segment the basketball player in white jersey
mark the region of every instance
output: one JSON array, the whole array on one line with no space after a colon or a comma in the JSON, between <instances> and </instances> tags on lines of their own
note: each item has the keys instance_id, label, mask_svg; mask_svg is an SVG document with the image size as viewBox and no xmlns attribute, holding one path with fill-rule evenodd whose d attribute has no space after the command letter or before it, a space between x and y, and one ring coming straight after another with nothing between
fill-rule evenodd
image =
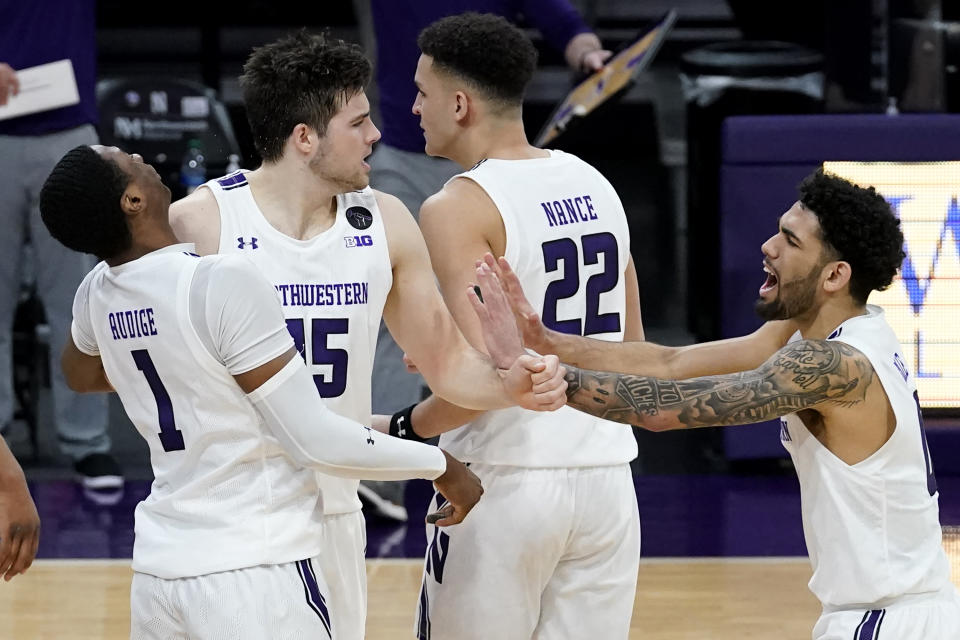
<instances>
[{"instance_id":1,"label":"basketball player in white jersey","mask_svg":"<svg viewBox=\"0 0 960 640\"><path fill-rule=\"evenodd\" d=\"M337 415L325 405L293 343L276 300L276 291L250 262L237 256L196 256L192 244L178 244L168 219L169 193L152 167L116 148L77 147L60 160L41 190L40 210L51 235L70 248L104 258L83 281L75 297L72 336L62 357L66 380L75 391L116 391L134 425L149 444L155 480L149 496L136 508L131 638L214 638L337 637L331 623L330 591L314 564L321 549L322 515L315 470L348 478L397 479L415 477L434 479L451 503L437 524L459 523L482 493L478 480L462 464L436 448L381 436L359 422ZM466 402L502 404L502 396L533 404L529 356L520 357L501 383L496 373L477 371L476 388L459 396Z\"/></svg>"},{"instance_id":2,"label":"basketball player in white jersey","mask_svg":"<svg viewBox=\"0 0 960 640\"><path fill-rule=\"evenodd\" d=\"M428 526L428 547L416 628L417 638L441 640L560 638L628 638L640 551L639 515L629 462L638 454L635 437L623 426L565 409L543 415L516 408L484 413L464 410L434 396L400 413L407 437L440 435L441 446L458 452L485 484L484 501L458 531L444 531ZM630 254L630 239L623 206L608 180L576 156L530 146L520 117L524 90L536 66L536 52L526 35L503 18L473 13L441 19L422 31L418 41L422 52L415 77L418 94L412 110L420 116L428 154L451 159L465 169L422 205L420 222L444 298L465 335L475 346L484 346L478 323L464 294L463 284L473 281L475 260L489 250L510 257L553 328L603 340L643 339L636 277Z\"/></svg>"},{"instance_id":3,"label":"basketball player in white jersey","mask_svg":"<svg viewBox=\"0 0 960 640\"><path fill-rule=\"evenodd\" d=\"M250 259L276 288L289 329L310 370L319 393L334 412L364 423L370 421L372 365L381 313L397 342L416 357L428 382L439 395L465 400L470 406L510 406L509 399L490 397L499 385L493 363L464 340L437 291L426 248L415 221L397 198L369 189L367 157L380 134L371 121L364 89L370 75L370 64L355 45L301 33L255 50L245 65L241 81L247 114L262 166L251 172L239 172L211 182L171 207L171 221L179 239L196 243L198 254L239 253ZM355 481L321 476L324 511L322 567L332 585L336 637L345 640L363 640L366 609L365 527ZM555 408L563 396L559 374L552 383L556 392L534 408Z\"/></svg>"},{"instance_id":4,"label":"basketball player in white jersey","mask_svg":"<svg viewBox=\"0 0 960 640\"><path fill-rule=\"evenodd\" d=\"M770 322L763 331L767 338L752 337L693 346L681 353L623 344L618 353L603 343L595 356L583 339L577 347L566 335L557 340L581 366L605 369L608 362L631 374L572 369L568 376L569 404L583 411L655 431L751 423L781 417L781 441L793 459L800 482L804 533L813 571L810 588L824 606L813 632L814 640L946 640L960 637L960 598L950 582L949 565L941 544L937 486L926 441L914 376L906 367L900 344L879 307L866 304L870 292L888 287L904 257L899 221L879 194L818 170L800 185L800 200L779 219L779 232L762 245L765 278L755 309ZM490 330L502 334L512 321L487 263L480 277L487 304L473 303ZM528 337L545 336L533 308L523 301L520 282L502 260L502 278ZM759 356L775 334L793 325L799 330L791 341L753 369L737 372L723 361L725 357L741 361ZM662 368L673 355L687 372L698 367L722 374L675 381L638 374ZM749 355L734 353L745 347Z\"/></svg>"}]
</instances>

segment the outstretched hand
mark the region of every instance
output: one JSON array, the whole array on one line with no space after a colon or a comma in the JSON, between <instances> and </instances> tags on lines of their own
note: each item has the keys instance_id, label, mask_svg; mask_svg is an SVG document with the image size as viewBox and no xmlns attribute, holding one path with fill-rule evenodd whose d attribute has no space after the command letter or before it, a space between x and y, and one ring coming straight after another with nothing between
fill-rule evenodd
<instances>
[{"instance_id":1,"label":"outstretched hand","mask_svg":"<svg viewBox=\"0 0 960 640\"><path fill-rule=\"evenodd\" d=\"M477 287L471 286L466 293L480 321L482 334L488 353L499 369L507 369L513 364L519 355L525 353L522 340L509 303L496 275L490 267L482 261L478 261L475 275L478 283Z\"/></svg>"},{"instance_id":2,"label":"outstretched hand","mask_svg":"<svg viewBox=\"0 0 960 640\"><path fill-rule=\"evenodd\" d=\"M551 330L545 326L525 295L519 278L505 258L495 259L492 254L488 253L483 256L482 261L493 275L486 272L482 274L479 265L477 273L478 283L485 300L489 297L505 300L512 313L516 327L519 331L524 346L539 353L550 353L555 352L551 342ZM490 327L491 331L506 331L505 323L506 319L498 315L493 318L498 323ZM484 317L480 316L481 323L484 324Z\"/></svg>"},{"instance_id":3,"label":"outstretched hand","mask_svg":"<svg viewBox=\"0 0 960 640\"><path fill-rule=\"evenodd\" d=\"M516 323L505 293L496 275L486 261L477 265L476 275L480 291L480 295L471 287L468 291L468 296L475 311L480 319L482 331L488 352L497 364L506 392L515 403L527 409L541 411L556 410L565 404L567 383L564 379L566 372L555 355L531 356L521 350L522 355L509 360L519 344Z\"/></svg>"}]
</instances>

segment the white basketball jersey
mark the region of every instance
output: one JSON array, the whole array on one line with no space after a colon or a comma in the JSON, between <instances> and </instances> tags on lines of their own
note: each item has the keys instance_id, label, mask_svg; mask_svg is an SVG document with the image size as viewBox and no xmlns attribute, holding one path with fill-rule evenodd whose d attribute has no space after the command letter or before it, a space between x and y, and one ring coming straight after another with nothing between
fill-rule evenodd
<instances>
[{"instance_id":1,"label":"white basketball jersey","mask_svg":"<svg viewBox=\"0 0 960 640\"><path fill-rule=\"evenodd\" d=\"M522 282L525 293L548 327L601 340L623 341L626 304L623 274L629 260L630 238L623 206L609 182L594 168L573 155L551 150L550 157L524 160L488 159L452 179L471 179L485 190L500 212L506 233L505 255ZM462 461L529 467L572 467L620 464L637 456L636 442L630 427L589 416L566 406L551 413L534 412L515 407L486 413L472 423L442 435L440 445Z\"/></svg>"},{"instance_id":2,"label":"white basketball jersey","mask_svg":"<svg viewBox=\"0 0 960 640\"><path fill-rule=\"evenodd\" d=\"M936 483L924 434L914 379L905 365L900 345L879 306L867 305L867 314L849 319L839 326L828 339L844 342L862 352L871 363L885 391L896 418L895 430L888 441L868 459L850 466L839 459L812 435L795 413L781 418L781 440L793 459L800 482L803 525L807 548L814 571L809 588L826 607L879 609L902 595L937 592L949 584L949 566L942 546Z\"/></svg>"},{"instance_id":3,"label":"white basketball jersey","mask_svg":"<svg viewBox=\"0 0 960 640\"><path fill-rule=\"evenodd\" d=\"M226 349L211 353L200 337L204 332L190 317L203 317L203 303L214 286L227 287L222 277L201 290L195 283L226 261L242 262L235 257L211 256L201 258L191 253L193 245L180 244L161 249L136 260L112 268L101 261L81 283L74 306L73 340L84 353L100 355L106 375L116 390L131 421L148 444L155 478L148 497L136 507L133 570L165 578L180 578L307 558L319 553L321 521L315 472L299 467L264 430L257 411L218 357L229 357ZM244 369L260 365L291 349L277 312L272 327L235 325L236 353L258 352ZM249 305L274 304L269 286L261 279L251 287L249 276L259 277L252 266L242 263L230 289L235 291L250 287Z\"/></svg>"},{"instance_id":4,"label":"white basketball jersey","mask_svg":"<svg viewBox=\"0 0 960 640\"><path fill-rule=\"evenodd\" d=\"M337 196L338 209L335 222L329 229L308 240L293 239L274 228L264 217L254 199L244 173L237 172L207 183L219 204L221 224L219 253L242 253L253 261L276 288L289 329L327 406L338 414L368 425L371 417L371 377L378 330L386 297L392 286L392 271L383 221L373 192L370 188ZM325 515L361 510L357 492L358 481L318 474Z\"/></svg>"}]
</instances>

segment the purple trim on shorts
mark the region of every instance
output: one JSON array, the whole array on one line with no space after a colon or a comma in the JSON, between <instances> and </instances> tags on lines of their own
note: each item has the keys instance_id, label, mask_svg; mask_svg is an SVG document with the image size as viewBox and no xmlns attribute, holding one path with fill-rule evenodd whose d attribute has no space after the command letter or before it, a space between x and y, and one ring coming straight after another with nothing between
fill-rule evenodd
<instances>
[{"instance_id":1,"label":"purple trim on shorts","mask_svg":"<svg viewBox=\"0 0 960 640\"><path fill-rule=\"evenodd\" d=\"M419 597L416 626L417 640L430 640L430 631L429 608L426 580L426 573L423 580Z\"/></svg>"},{"instance_id":2,"label":"purple trim on shorts","mask_svg":"<svg viewBox=\"0 0 960 640\"><path fill-rule=\"evenodd\" d=\"M854 640L878 640L880 628L882 621L885 616L885 609L879 610L870 610L865 613L863 618L857 628L854 635Z\"/></svg>"},{"instance_id":3,"label":"purple trim on shorts","mask_svg":"<svg viewBox=\"0 0 960 640\"><path fill-rule=\"evenodd\" d=\"M304 587L306 599L308 604L317 614L324 626L329 638L332 638L331 625L329 613L325 600L320 592L317 580L310 559L295 562Z\"/></svg>"}]
</instances>

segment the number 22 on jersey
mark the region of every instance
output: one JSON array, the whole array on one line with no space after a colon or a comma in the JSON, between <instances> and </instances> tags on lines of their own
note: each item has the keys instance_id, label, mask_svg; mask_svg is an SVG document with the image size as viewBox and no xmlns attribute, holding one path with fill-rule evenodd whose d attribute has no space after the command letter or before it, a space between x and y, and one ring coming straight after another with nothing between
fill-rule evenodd
<instances>
[{"instance_id":1,"label":"number 22 on jersey","mask_svg":"<svg viewBox=\"0 0 960 640\"><path fill-rule=\"evenodd\" d=\"M562 277L550 282L545 292L541 317L544 326L562 333L587 336L595 334L619 332L622 325L619 313L599 313L601 294L613 290L619 282L618 246L615 236L608 232L585 235L581 238L583 265L595 265L603 256L603 271L592 275L585 283L586 312L584 318L557 319L557 308L560 301L577 295L580 290L580 248L572 238L562 238L542 243L542 250L546 272L551 273L559 270L562 264Z\"/></svg>"}]
</instances>

